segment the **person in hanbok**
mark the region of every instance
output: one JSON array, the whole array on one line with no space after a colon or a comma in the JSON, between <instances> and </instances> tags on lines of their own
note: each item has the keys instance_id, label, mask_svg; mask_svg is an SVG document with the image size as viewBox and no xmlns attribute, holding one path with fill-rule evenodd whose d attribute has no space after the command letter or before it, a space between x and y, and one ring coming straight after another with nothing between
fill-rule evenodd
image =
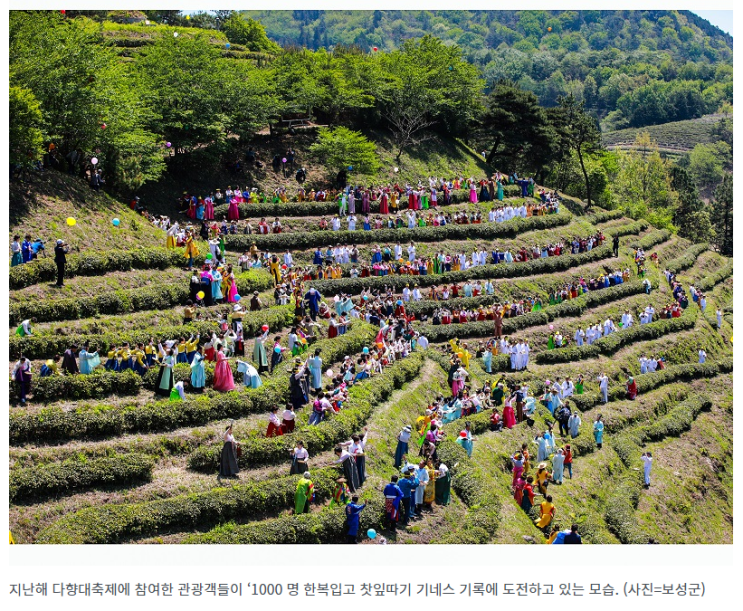
<instances>
[{"instance_id":1,"label":"person in hanbok","mask_svg":"<svg viewBox=\"0 0 743 611\"><path fill-rule=\"evenodd\" d=\"M216 355L216 363L214 371L214 378L213 387L215 391L225 392L234 390L235 386L232 371L229 363L222 350L220 349Z\"/></svg>"},{"instance_id":2,"label":"person in hanbok","mask_svg":"<svg viewBox=\"0 0 743 611\"><path fill-rule=\"evenodd\" d=\"M394 465L397 470L402 466L403 458L408 454L409 448L409 444L412 432L412 427L407 424L402 430L397 437L397 445L395 453Z\"/></svg>"},{"instance_id":3,"label":"person in hanbok","mask_svg":"<svg viewBox=\"0 0 743 611\"><path fill-rule=\"evenodd\" d=\"M396 530L397 525L400 515L399 507L403 497L403 493L398 484L398 475L391 476L391 481L385 487L383 491L385 502L385 510L386 518L392 530Z\"/></svg>"},{"instance_id":4,"label":"person in hanbok","mask_svg":"<svg viewBox=\"0 0 743 611\"><path fill-rule=\"evenodd\" d=\"M266 437L269 438L283 435L283 430L281 422L278 415L279 407L275 404L271 409L268 418L268 426L266 434Z\"/></svg>"},{"instance_id":5,"label":"person in hanbok","mask_svg":"<svg viewBox=\"0 0 743 611\"><path fill-rule=\"evenodd\" d=\"M547 459L549 455L548 446L547 447L548 433L544 432L536 438L534 442L538 447L536 461L541 462Z\"/></svg>"},{"instance_id":6,"label":"person in hanbok","mask_svg":"<svg viewBox=\"0 0 743 611\"><path fill-rule=\"evenodd\" d=\"M549 527L555 514L556 509L552 501L551 495L546 495L544 500L540 505L540 517L535 520L535 525L541 529L545 529Z\"/></svg>"},{"instance_id":7,"label":"person in hanbok","mask_svg":"<svg viewBox=\"0 0 743 611\"><path fill-rule=\"evenodd\" d=\"M512 398L510 395L506 395L504 408L503 409L503 423L506 428L511 429L516 425L516 418L513 406L512 405Z\"/></svg>"},{"instance_id":8,"label":"person in hanbok","mask_svg":"<svg viewBox=\"0 0 743 611\"><path fill-rule=\"evenodd\" d=\"M535 495L533 488L534 477L530 475L526 478L526 482L524 483L522 493L520 505L521 509L528 515L532 508Z\"/></svg>"},{"instance_id":9,"label":"person in hanbok","mask_svg":"<svg viewBox=\"0 0 743 611\"><path fill-rule=\"evenodd\" d=\"M27 399L28 393L30 392L32 375L31 367L31 363L29 359L21 355L19 359L15 364L12 373L12 378L18 385L21 404L25 404Z\"/></svg>"},{"instance_id":10,"label":"person in hanbok","mask_svg":"<svg viewBox=\"0 0 743 611\"><path fill-rule=\"evenodd\" d=\"M698 362L699 364L703 364L706 362L706 358L707 356L706 352L703 348L698 351Z\"/></svg>"},{"instance_id":11,"label":"person in hanbok","mask_svg":"<svg viewBox=\"0 0 743 611\"><path fill-rule=\"evenodd\" d=\"M168 349L167 353L162 358L158 375L155 385L155 392L159 395L169 397L173 388L173 367L175 363L175 357L172 349Z\"/></svg>"},{"instance_id":12,"label":"person in hanbok","mask_svg":"<svg viewBox=\"0 0 743 611\"><path fill-rule=\"evenodd\" d=\"M239 220L239 197L233 197L230 202L228 207L227 216L228 221Z\"/></svg>"},{"instance_id":13,"label":"person in hanbok","mask_svg":"<svg viewBox=\"0 0 743 611\"><path fill-rule=\"evenodd\" d=\"M439 461L437 464L435 476L435 501L437 505L446 506L450 504L451 498L451 474L446 464Z\"/></svg>"},{"instance_id":14,"label":"person in hanbok","mask_svg":"<svg viewBox=\"0 0 743 611\"><path fill-rule=\"evenodd\" d=\"M599 450L602 448L603 441L604 425L603 420L603 416L599 414L595 422L594 421L593 431L595 442Z\"/></svg>"},{"instance_id":15,"label":"person in hanbok","mask_svg":"<svg viewBox=\"0 0 743 611\"><path fill-rule=\"evenodd\" d=\"M637 397L638 391L637 385L634 377L630 376L627 382L627 396L629 400L633 400Z\"/></svg>"},{"instance_id":16,"label":"person in hanbok","mask_svg":"<svg viewBox=\"0 0 743 611\"><path fill-rule=\"evenodd\" d=\"M487 346L484 351L482 357L483 364L485 369L486 373L491 374L492 372L492 358L493 354L490 346Z\"/></svg>"},{"instance_id":17,"label":"person in hanbok","mask_svg":"<svg viewBox=\"0 0 743 611\"><path fill-rule=\"evenodd\" d=\"M478 202L477 193L477 189L476 182L473 180L470 181L469 190L469 202L472 203L476 203Z\"/></svg>"},{"instance_id":18,"label":"person in hanbok","mask_svg":"<svg viewBox=\"0 0 743 611\"><path fill-rule=\"evenodd\" d=\"M336 445L334 451L336 457L335 464L339 464L342 466L347 483L351 492L355 492L360 486L358 470L356 466L356 462L354 456L347 450L340 445Z\"/></svg>"},{"instance_id":19,"label":"person in hanbok","mask_svg":"<svg viewBox=\"0 0 743 611\"><path fill-rule=\"evenodd\" d=\"M309 513L309 505L314 499L314 486L309 471L305 471L301 479L298 481L295 494L295 514L297 515L305 513Z\"/></svg>"},{"instance_id":20,"label":"person in hanbok","mask_svg":"<svg viewBox=\"0 0 743 611\"><path fill-rule=\"evenodd\" d=\"M524 457L520 452L516 452L511 458L512 466L512 486L515 487L517 483L522 477L524 473Z\"/></svg>"},{"instance_id":21,"label":"person in hanbok","mask_svg":"<svg viewBox=\"0 0 743 611\"><path fill-rule=\"evenodd\" d=\"M79 353L79 368L81 374L91 374L96 367L100 364L100 359L97 351L91 352L89 350L89 345L85 344ZM168 390L168 396L169 394L169 389Z\"/></svg>"},{"instance_id":22,"label":"person in hanbok","mask_svg":"<svg viewBox=\"0 0 743 611\"><path fill-rule=\"evenodd\" d=\"M191 369L191 387L197 392L203 392L206 380L205 376L203 346L196 347L197 348L190 365Z\"/></svg>"},{"instance_id":23,"label":"person in hanbok","mask_svg":"<svg viewBox=\"0 0 743 611\"><path fill-rule=\"evenodd\" d=\"M219 270L216 266L211 272L212 280L211 285L212 299L215 303L220 301L223 299L222 286L222 275Z\"/></svg>"},{"instance_id":24,"label":"person in hanbok","mask_svg":"<svg viewBox=\"0 0 743 611\"><path fill-rule=\"evenodd\" d=\"M473 450L473 442L471 430L471 425L468 421L465 425L465 429L460 432L459 436L456 441L467 453L468 458L471 458Z\"/></svg>"},{"instance_id":25,"label":"person in hanbok","mask_svg":"<svg viewBox=\"0 0 743 611\"><path fill-rule=\"evenodd\" d=\"M308 360L308 364L310 372L311 390L316 391L322 390L322 373L323 361L320 355L321 350L317 349L313 357Z\"/></svg>"},{"instance_id":26,"label":"person in hanbok","mask_svg":"<svg viewBox=\"0 0 743 611\"><path fill-rule=\"evenodd\" d=\"M243 382L247 389L248 388L256 389L262 386L262 381L258 372L258 370L249 363L238 359L236 362L237 364L237 371L243 374Z\"/></svg>"},{"instance_id":27,"label":"person in hanbok","mask_svg":"<svg viewBox=\"0 0 743 611\"><path fill-rule=\"evenodd\" d=\"M608 403L608 377L602 372L598 378L599 384L599 389L601 393L602 397L603 403Z\"/></svg>"},{"instance_id":28,"label":"person in hanbok","mask_svg":"<svg viewBox=\"0 0 743 611\"><path fill-rule=\"evenodd\" d=\"M297 441L297 446L290 451L292 462L290 470L290 475L306 473L308 469L308 462L309 456L308 452L304 446L303 441Z\"/></svg>"},{"instance_id":29,"label":"person in hanbok","mask_svg":"<svg viewBox=\"0 0 743 611\"><path fill-rule=\"evenodd\" d=\"M564 462L565 456L562 447L555 452L553 456L552 464L553 468L553 482L559 485L563 483L564 466Z\"/></svg>"},{"instance_id":30,"label":"person in hanbok","mask_svg":"<svg viewBox=\"0 0 743 611\"><path fill-rule=\"evenodd\" d=\"M644 464L644 485L646 489L650 487L650 478L652 466L652 462L653 460L651 451L647 451L642 454L641 458Z\"/></svg>"},{"instance_id":31,"label":"person in hanbok","mask_svg":"<svg viewBox=\"0 0 743 611\"><path fill-rule=\"evenodd\" d=\"M584 394L584 382L583 375L581 374L580 373L575 383L575 394L580 395Z\"/></svg>"},{"instance_id":32,"label":"person in hanbok","mask_svg":"<svg viewBox=\"0 0 743 611\"><path fill-rule=\"evenodd\" d=\"M224 443L221 454L220 460L219 477L227 477L232 478L236 477L239 472L237 453L238 445L233 435L232 424L230 424L225 431L223 438Z\"/></svg>"},{"instance_id":33,"label":"person in hanbok","mask_svg":"<svg viewBox=\"0 0 743 611\"><path fill-rule=\"evenodd\" d=\"M429 457L426 463L426 468L429 478L424 490L423 501L423 505L430 509L435 499L436 491L436 482L437 472L433 465L433 460Z\"/></svg>"},{"instance_id":34,"label":"person in hanbok","mask_svg":"<svg viewBox=\"0 0 743 611\"><path fill-rule=\"evenodd\" d=\"M296 358L292 374L290 377L290 401L295 410L299 410L309 401L310 395L306 364L296 363Z\"/></svg>"},{"instance_id":35,"label":"person in hanbok","mask_svg":"<svg viewBox=\"0 0 743 611\"><path fill-rule=\"evenodd\" d=\"M419 486L413 491L414 499L414 509L413 513L421 513L426 486L429 482L429 473L426 467L426 460L421 460L415 473L419 483Z\"/></svg>"},{"instance_id":36,"label":"person in hanbok","mask_svg":"<svg viewBox=\"0 0 743 611\"><path fill-rule=\"evenodd\" d=\"M259 374L265 373L269 371L269 364L264 344L264 342L267 338L269 331L266 324L261 336L256 337L254 347L253 356L253 360L257 365Z\"/></svg>"},{"instance_id":37,"label":"person in hanbok","mask_svg":"<svg viewBox=\"0 0 743 611\"><path fill-rule=\"evenodd\" d=\"M576 409L570 417L567 424L568 428L571 438L575 439L579 434L579 429L582 422L579 414Z\"/></svg>"}]
</instances>

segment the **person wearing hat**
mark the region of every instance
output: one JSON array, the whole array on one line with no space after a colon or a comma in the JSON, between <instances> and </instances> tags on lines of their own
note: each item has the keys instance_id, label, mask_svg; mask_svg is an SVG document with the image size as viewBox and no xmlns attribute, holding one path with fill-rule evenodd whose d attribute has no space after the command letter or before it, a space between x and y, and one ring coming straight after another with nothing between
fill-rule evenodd
<instances>
[{"instance_id":1,"label":"person wearing hat","mask_svg":"<svg viewBox=\"0 0 743 611\"><path fill-rule=\"evenodd\" d=\"M55 262L57 269L57 279L56 286L59 287L65 286L63 282L64 278L66 263L66 255L69 251L65 244L64 240L58 239L54 250L55 254Z\"/></svg>"},{"instance_id":2,"label":"person wearing hat","mask_svg":"<svg viewBox=\"0 0 743 611\"><path fill-rule=\"evenodd\" d=\"M305 513L309 513L309 507L310 503L314 498L314 485L311 479L310 471L305 471L302 477L298 481L295 494L295 514L297 515Z\"/></svg>"},{"instance_id":3,"label":"person wearing hat","mask_svg":"<svg viewBox=\"0 0 743 611\"><path fill-rule=\"evenodd\" d=\"M396 469L400 469L404 457L408 454L409 448L409 443L412 432L412 428L410 425L406 425L398 435L397 438L397 445L395 453L395 460L394 465Z\"/></svg>"}]
</instances>

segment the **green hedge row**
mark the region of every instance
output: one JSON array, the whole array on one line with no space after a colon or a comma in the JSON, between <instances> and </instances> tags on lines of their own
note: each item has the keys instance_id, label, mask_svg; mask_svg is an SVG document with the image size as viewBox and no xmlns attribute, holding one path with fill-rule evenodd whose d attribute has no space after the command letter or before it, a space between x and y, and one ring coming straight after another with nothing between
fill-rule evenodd
<instances>
[{"instance_id":1,"label":"green hedge row","mask_svg":"<svg viewBox=\"0 0 743 611\"><path fill-rule=\"evenodd\" d=\"M358 432L379 404L391 395L393 391L417 376L426 357L421 353L414 353L405 359L390 366L382 373L371 379L351 387L346 405L341 411L317 425L308 425L296 429L294 433L272 438L254 437L241 441L242 454L238 463L245 468L279 463L285 461L289 451L295 446L297 440L303 440L306 448L313 455L330 449L337 443L349 438L353 434ZM189 468L204 472L214 472L218 467L221 449L217 444L200 446L189 456L188 463Z\"/></svg>"},{"instance_id":2,"label":"green hedge row","mask_svg":"<svg viewBox=\"0 0 743 611\"><path fill-rule=\"evenodd\" d=\"M226 418L238 418L251 413L268 411L273 404L281 405L287 400L289 391L289 374L282 372L264 380L263 386L258 389L246 389L240 384L240 390L224 393L211 393L200 396L190 395L184 402L157 401L140 406L134 405L111 405L79 406L72 410L65 411L58 407L49 407L30 413L25 410L14 410L10 417L10 443L16 445L46 441L67 441L73 439L99 438L117 436L127 433L141 433L172 430L182 427L203 425L209 422ZM326 364L337 362L347 354L354 354L373 341L377 331L375 327L362 323L353 326L347 334L333 339L320 340L317 345Z\"/></svg>"},{"instance_id":3,"label":"green hedge row","mask_svg":"<svg viewBox=\"0 0 743 611\"><path fill-rule=\"evenodd\" d=\"M106 292L96 296L62 299L50 298L10 304L9 311L9 323L12 327L25 319L36 318L40 322L47 322L82 318L107 314L119 314L142 310L167 309L177 305L183 305L189 297L189 278L185 277L182 282L163 284L147 287ZM248 295L257 290L262 291L274 286L273 278L264 271L251 270L236 276L238 291L241 295Z\"/></svg>"},{"instance_id":4,"label":"green hedge row","mask_svg":"<svg viewBox=\"0 0 743 611\"><path fill-rule=\"evenodd\" d=\"M666 229L661 230L657 230L650 233L645 236L634 241L628 245L632 248L636 248L641 247L644 251L656 245L666 241L671 237L671 232Z\"/></svg>"},{"instance_id":5,"label":"green hedge row","mask_svg":"<svg viewBox=\"0 0 743 611\"><path fill-rule=\"evenodd\" d=\"M287 249L294 250L304 250L338 243L357 244L407 242L436 242L448 240L489 240L512 238L521 233L542 229L549 229L569 224L573 218L569 213L563 212L558 214L525 218L517 218L501 223L490 223L462 225L453 224L439 227L427 227L392 229L345 231L320 231L287 233L263 235L231 235L226 237L227 248L234 251L247 251L253 243L261 250L268 250L272 252L281 252Z\"/></svg>"},{"instance_id":6,"label":"green hedge row","mask_svg":"<svg viewBox=\"0 0 743 611\"><path fill-rule=\"evenodd\" d=\"M250 516L278 512L294 505L294 498L298 476L287 476L260 482L241 483L225 488L216 488L208 491L135 504L107 505L87 508L65 516L40 533L36 543L61 544L109 544L156 535L164 532L187 531L211 526L231 520L240 520ZM316 470L312 475L317 501L323 501L332 495L338 473L335 469Z\"/></svg>"},{"instance_id":7,"label":"green hedge row","mask_svg":"<svg viewBox=\"0 0 743 611\"><path fill-rule=\"evenodd\" d=\"M134 269L152 270L157 269L163 270L172 267L183 267L186 262L183 249L167 249L162 246L132 250L87 251L77 255L69 255L66 260L65 277L69 278L77 276L97 276L116 271L128 271ZM11 291L46 281L56 281L57 269L52 255L23 265L10 268L9 281ZM199 244L201 254L194 259L201 266L208 251L205 244Z\"/></svg>"},{"instance_id":8,"label":"green hedge row","mask_svg":"<svg viewBox=\"0 0 743 611\"><path fill-rule=\"evenodd\" d=\"M709 361L703 364L698 363L669 366L662 370L647 374L635 376L635 380L637 384L639 393L643 394L659 387L678 381L683 381L701 378L711 378L733 371L733 359L724 359L715 362ZM580 411L587 411L602 403L601 395L595 391L581 395L572 395L571 400ZM626 389L623 384L609 387L608 397L610 401L622 400L626 398Z\"/></svg>"},{"instance_id":9,"label":"green hedge row","mask_svg":"<svg viewBox=\"0 0 743 611\"><path fill-rule=\"evenodd\" d=\"M677 273L693 266L699 256L709 248L708 244L705 243L701 244L695 244L688 249L680 256L666 262L664 267L672 272Z\"/></svg>"},{"instance_id":10,"label":"green hedge row","mask_svg":"<svg viewBox=\"0 0 743 611\"><path fill-rule=\"evenodd\" d=\"M694 282L694 286L699 290L704 291L708 291L715 286L733 275L733 265L732 260L712 274L705 275L705 277L699 280Z\"/></svg>"},{"instance_id":11,"label":"green hedge row","mask_svg":"<svg viewBox=\"0 0 743 611\"><path fill-rule=\"evenodd\" d=\"M41 465L27 468L13 469L10 473L10 499L11 503L23 498L36 497L44 497L59 493L68 493L90 487L114 484L121 485L150 480L154 463L150 457L137 453L87 460L71 459L60 463Z\"/></svg>"},{"instance_id":12,"label":"green hedge row","mask_svg":"<svg viewBox=\"0 0 743 611\"><path fill-rule=\"evenodd\" d=\"M332 216L338 213L339 205L336 201L314 202L303 202L293 201L285 203L278 202L254 203L243 203L239 204L240 219L248 218L275 217L283 218L288 217L307 217ZM467 203L469 199L469 190L459 190L451 192L451 204ZM504 190L504 196L508 198L521 197L521 188L516 185L505 185ZM214 207L215 220L227 216L229 204L223 204ZM370 202L370 210L373 215L379 213L379 202ZM443 206L443 195L440 195L438 200L439 206ZM495 202L480 202L484 205L491 205ZM403 209L408 209L406 201ZM360 203L357 209L360 210Z\"/></svg>"},{"instance_id":13,"label":"green hedge row","mask_svg":"<svg viewBox=\"0 0 743 611\"><path fill-rule=\"evenodd\" d=\"M624 217L624 212L619 209L614 210L610 210L602 212L597 212L586 216L585 219L592 224L598 224L618 219Z\"/></svg>"},{"instance_id":14,"label":"green hedge row","mask_svg":"<svg viewBox=\"0 0 743 611\"><path fill-rule=\"evenodd\" d=\"M609 355L614 353L624 346L638 342L651 340L674 333L693 328L697 321L698 309L689 307L681 317L673 319L661 319L651 323L641 325L637 324L628 329L613 333L596 341L592 345L574 346L536 353L535 359L538 364L549 364L562 363L598 357L600 355Z\"/></svg>"},{"instance_id":15,"label":"green hedge row","mask_svg":"<svg viewBox=\"0 0 743 611\"><path fill-rule=\"evenodd\" d=\"M142 387L142 377L131 370L122 372L98 371L85 375L35 377L32 386L32 395L35 402L49 402L61 400L79 400L103 397L112 394L119 396L130 396L138 394ZM15 395L16 389L11 385L10 392L11 396Z\"/></svg>"},{"instance_id":16,"label":"green hedge row","mask_svg":"<svg viewBox=\"0 0 743 611\"><path fill-rule=\"evenodd\" d=\"M322 511L296 516L287 516L240 525L232 523L219 526L206 533L189 535L181 542L187 544L240 544L244 545L301 544L322 544L345 543L345 514L342 507L325 507ZM366 503L365 509L361 512L359 529L360 537L371 528L382 530L385 514L383 497L377 490L368 496L362 495L361 502Z\"/></svg>"},{"instance_id":17,"label":"green hedge row","mask_svg":"<svg viewBox=\"0 0 743 611\"><path fill-rule=\"evenodd\" d=\"M127 342L133 347L140 343L148 344L150 338L154 338L156 342L183 337L187 339L192 334L201 334L202 338L211 337L211 333L218 330L215 321L195 321L187 325L160 326L136 331L93 334L62 335L56 334L36 334L24 337L14 335L10 337L10 358L18 358L21 352L29 359L43 359L63 354L66 349L73 345L82 346L88 341L92 348L98 351L105 362L105 354L111 349ZM294 319L293 306L287 305L246 313L242 321L245 338L255 338L264 323L270 326L271 331L279 331L290 325Z\"/></svg>"},{"instance_id":18,"label":"green hedge row","mask_svg":"<svg viewBox=\"0 0 743 611\"><path fill-rule=\"evenodd\" d=\"M640 493L643 484L642 473L631 472L627 474L619 481L607 502L604 518L608 528L624 544L647 544L650 538L640 529L635 517L635 511L639 503Z\"/></svg>"}]
</instances>

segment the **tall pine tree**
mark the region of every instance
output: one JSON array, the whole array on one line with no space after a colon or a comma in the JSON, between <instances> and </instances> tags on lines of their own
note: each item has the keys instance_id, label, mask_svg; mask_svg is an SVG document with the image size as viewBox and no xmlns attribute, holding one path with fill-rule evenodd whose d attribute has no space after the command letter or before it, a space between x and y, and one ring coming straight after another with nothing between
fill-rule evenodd
<instances>
[{"instance_id":1,"label":"tall pine tree","mask_svg":"<svg viewBox=\"0 0 743 611\"><path fill-rule=\"evenodd\" d=\"M733 178L732 174L726 173L715 191L712 207L711 219L716 233L714 243L721 254L732 257L733 255Z\"/></svg>"}]
</instances>

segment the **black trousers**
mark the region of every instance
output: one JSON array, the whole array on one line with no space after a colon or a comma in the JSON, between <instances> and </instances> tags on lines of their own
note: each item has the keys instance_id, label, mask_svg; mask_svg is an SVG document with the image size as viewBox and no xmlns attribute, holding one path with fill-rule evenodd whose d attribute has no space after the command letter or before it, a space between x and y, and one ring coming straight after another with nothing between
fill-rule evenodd
<instances>
[{"instance_id":1,"label":"black trousers","mask_svg":"<svg viewBox=\"0 0 743 611\"><path fill-rule=\"evenodd\" d=\"M63 283L64 276L65 270L65 264L59 264L58 262L57 267L57 285L62 287Z\"/></svg>"}]
</instances>

